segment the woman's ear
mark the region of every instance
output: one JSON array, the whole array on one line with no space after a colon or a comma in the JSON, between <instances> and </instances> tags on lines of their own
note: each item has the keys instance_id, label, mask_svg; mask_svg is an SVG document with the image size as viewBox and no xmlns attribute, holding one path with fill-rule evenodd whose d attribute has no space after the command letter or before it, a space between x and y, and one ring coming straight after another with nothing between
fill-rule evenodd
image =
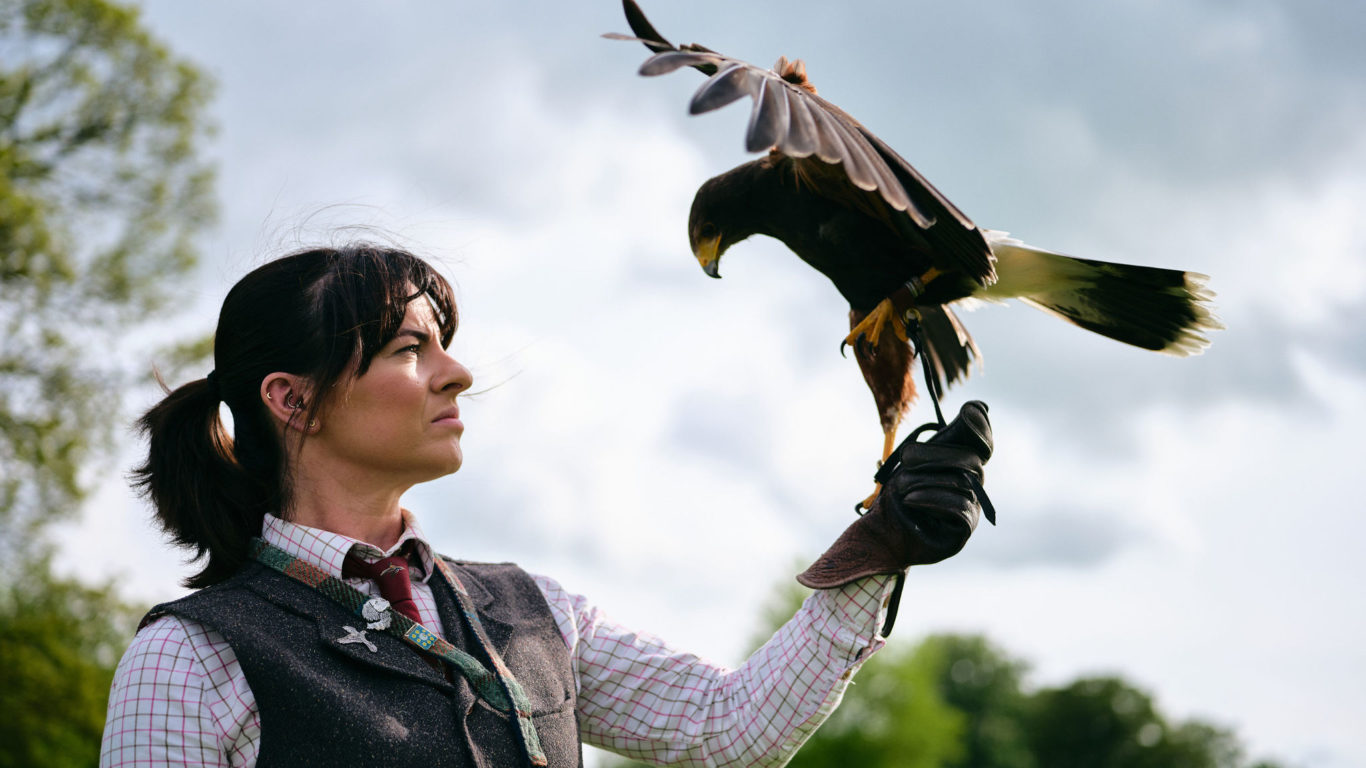
<instances>
[{"instance_id":1,"label":"woman's ear","mask_svg":"<svg viewBox=\"0 0 1366 768\"><path fill-rule=\"evenodd\" d=\"M307 378L298 375L282 372L273 372L263 378L260 388L260 397L268 412L282 427L295 429L300 432L308 432L309 428L304 418L307 412L310 393Z\"/></svg>"}]
</instances>

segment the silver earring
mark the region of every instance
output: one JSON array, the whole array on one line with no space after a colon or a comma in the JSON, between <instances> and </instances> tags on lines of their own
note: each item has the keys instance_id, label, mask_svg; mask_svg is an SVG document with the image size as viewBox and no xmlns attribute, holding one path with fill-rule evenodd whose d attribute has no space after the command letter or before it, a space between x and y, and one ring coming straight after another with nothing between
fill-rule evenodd
<instances>
[{"instance_id":1,"label":"silver earring","mask_svg":"<svg viewBox=\"0 0 1366 768\"><path fill-rule=\"evenodd\" d=\"M312 430L317 428L317 423L316 419L310 419L308 423L308 429Z\"/></svg>"},{"instance_id":2,"label":"silver earring","mask_svg":"<svg viewBox=\"0 0 1366 768\"><path fill-rule=\"evenodd\" d=\"M266 396L267 400L273 401L273 397L272 393L268 392L267 391Z\"/></svg>"}]
</instances>

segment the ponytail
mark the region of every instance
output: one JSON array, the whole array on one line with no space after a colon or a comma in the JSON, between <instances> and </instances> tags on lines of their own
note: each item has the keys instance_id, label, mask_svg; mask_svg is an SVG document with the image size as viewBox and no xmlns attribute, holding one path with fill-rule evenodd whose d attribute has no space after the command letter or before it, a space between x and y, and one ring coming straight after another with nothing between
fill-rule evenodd
<instances>
[{"instance_id":1,"label":"ponytail","mask_svg":"<svg viewBox=\"0 0 1366 768\"><path fill-rule=\"evenodd\" d=\"M228 434L219 412L220 399L215 382L205 379L187 384L170 393L139 420L138 427L149 443L147 462L132 473L133 485L154 504L156 520L175 544L193 551L195 560L208 557L201 570L184 581L186 587L201 588L224 580L244 564L249 540L260 534L265 513L279 507L280 461L250 462L258 466L247 467L236 457L234 439ZM258 446L256 451L279 455L278 439L267 433L267 446ZM238 434L256 432L238 427Z\"/></svg>"}]
</instances>

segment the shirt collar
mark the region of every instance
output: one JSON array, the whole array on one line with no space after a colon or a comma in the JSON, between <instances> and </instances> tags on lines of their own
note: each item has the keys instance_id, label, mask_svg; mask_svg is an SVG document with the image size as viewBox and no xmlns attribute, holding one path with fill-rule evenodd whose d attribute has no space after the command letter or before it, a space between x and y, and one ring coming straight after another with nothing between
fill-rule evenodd
<instances>
[{"instance_id":1,"label":"shirt collar","mask_svg":"<svg viewBox=\"0 0 1366 768\"><path fill-rule=\"evenodd\" d=\"M406 543L412 541L412 551L418 555L414 564L423 572L419 581L426 582L434 570L434 553L412 514L406 508L403 513L404 531L392 548L384 552L375 546L338 533L290 522L271 515L265 515L262 534L263 540L304 561L323 569L333 577L342 578L342 568L346 555L354 549L356 554L369 561L392 555Z\"/></svg>"}]
</instances>

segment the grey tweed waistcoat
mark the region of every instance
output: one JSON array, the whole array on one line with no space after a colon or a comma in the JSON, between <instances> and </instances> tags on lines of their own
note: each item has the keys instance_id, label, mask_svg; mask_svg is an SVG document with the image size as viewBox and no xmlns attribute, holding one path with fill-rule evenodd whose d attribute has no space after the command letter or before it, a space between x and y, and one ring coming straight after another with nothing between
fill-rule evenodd
<instances>
[{"instance_id":1,"label":"grey tweed waistcoat","mask_svg":"<svg viewBox=\"0 0 1366 768\"><path fill-rule=\"evenodd\" d=\"M348 634L344 626L364 628L364 621L313 589L252 561L229 580L150 610L143 624L167 613L191 619L220 632L234 650L259 708L261 727L259 766L470 766L502 768L527 764L517 741L516 723L478 699L458 674L451 683L404 642L381 631L366 632L375 652L360 643L338 643ZM543 595L528 575L513 564L452 563L491 642L526 691L531 704L534 723L551 768L583 765L575 711L575 685L568 652ZM485 661L449 587L438 573L430 578L447 641Z\"/></svg>"}]
</instances>

